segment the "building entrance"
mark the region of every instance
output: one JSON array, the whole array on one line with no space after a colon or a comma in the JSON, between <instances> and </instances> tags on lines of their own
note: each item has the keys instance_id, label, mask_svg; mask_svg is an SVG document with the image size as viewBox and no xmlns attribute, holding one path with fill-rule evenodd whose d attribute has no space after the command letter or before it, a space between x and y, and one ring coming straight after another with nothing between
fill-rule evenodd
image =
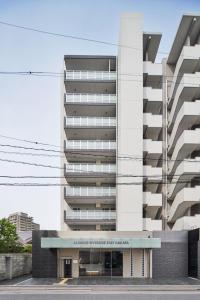
<instances>
[{"instance_id":1,"label":"building entrance","mask_svg":"<svg viewBox=\"0 0 200 300\"><path fill-rule=\"evenodd\" d=\"M79 276L110 276L108 277L117 276L123 276L123 255L122 251L113 251L103 250L92 249L88 250L83 250L79 251Z\"/></svg>"},{"instance_id":2,"label":"building entrance","mask_svg":"<svg viewBox=\"0 0 200 300\"><path fill-rule=\"evenodd\" d=\"M67 278L71 278L72 276L72 259L65 259L63 260L64 262L64 277Z\"/></svg>"}]
</instances>

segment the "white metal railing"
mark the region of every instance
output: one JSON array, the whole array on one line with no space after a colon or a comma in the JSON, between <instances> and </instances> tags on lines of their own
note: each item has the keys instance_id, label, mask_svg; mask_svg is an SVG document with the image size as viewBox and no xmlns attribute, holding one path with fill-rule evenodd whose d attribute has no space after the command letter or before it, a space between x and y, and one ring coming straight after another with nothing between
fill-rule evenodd
<instances>
[{"instance_id":1,"label":"white metal railing","mask_svg":"<svg viewBox=\"0 0 200 300\"><path fill-rule=\"evenodd\" d=\"M70 149L81 150L115 150L116 148L116 143L115 141L93 140L66 140L65 143L65 148L66 150Z\"/></svg>"},{"instance_id":2,"label":"white metal railing","mask_svg":"<svg viewBox=\"0 0 200 300\"><path fill-rule=\"evenodd\" d=\"M72 197L111 197L116 196L116 188L114 187L82 187L68 186L66 187L65 188L65 196Z\"/></svg>"},{"instance_id":3,"label":"white metal railing","mask_svg":"<svg viewBox=\"0 0 200 300\"><path fill-rule=\"evenodd\" d=\"M112 211L110 210L106 211L100 210L72 210L70 211L66 211L65 215L66 219L71 219L82 220L80 219L87 220L115 220L116 218L116 211Z\"/></svg>"},{"instance_id":4,"label":"white metal railing","mask_svg":"<svg viewBox=\"0 0 200 300\"><path fill-rule=\"evenodd\" d=\"M116 80L116 78L117 76L115 71L96 71L84 70L86 71L80 70L66 70L65 75L66 73L65 78L67 80Z\"/></svg>"},{"instance_id":5,"label":"white metal railing","mask_svg":"<svg viewBox=\"0 0 200 300\"><path fill-rule=\"evenodd\" d=\"M116 95L114 94L95 94L71 93L67 93L65 96L65 102L68 103L93 103L112 104L116 104Z\"/></svg>"},{"instance_id":6,"label":"white metal railing","mask_svg":"<svg viewBox=\"0 0 200 300\"><path fill-rule=\"evenodd\" d=\"M114 164L83 164L85 163L77 164L70 163L65 165L65 172L68 173L77 173L75 172L82 173L116 173L116 165Z\"/></svg>"},{"instance_id":7,"label":"white metal railing","mask_svg":"<svg viewBox=\"0 0 200 300\"><path fill-rule=\"evenodd\" d=\"M104 126L111 127L115 127L116 125L116 118L112 117L74 117L68 116L65 118L65 122L66 126L70 126L75 127L73 126L82 127L82 126L89 127L106 127Z\"/></svg>"}]
</instances>

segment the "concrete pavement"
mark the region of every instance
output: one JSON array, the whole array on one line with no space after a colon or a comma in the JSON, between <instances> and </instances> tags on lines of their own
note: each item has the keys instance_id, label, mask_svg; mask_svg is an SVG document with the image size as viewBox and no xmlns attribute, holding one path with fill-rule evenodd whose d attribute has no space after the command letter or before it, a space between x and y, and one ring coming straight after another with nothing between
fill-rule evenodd
<instances>
[{"instance_id":1,"label":"concrete pavement","mask_svg":"<svg viewBox=\"0 0 200 300\"><path fill-rule=\"evenodd\" d=\"M176 280L170 279L166 280L148 280L144 282L144 278L142 281L138 280L134 281L135 285L131 280L107 280L107 285L103 284L105 280L98 281L90 280L85 280L77 282L72 280L70 285L67 283L71 280L59 282L56 278L41 278L43 279L26 278L22 277L20 282L20 277L12 282L13 284L8 285L8 281L4 286L1 282L0 289L0 300L47 300L62 300L67 298L67 300L115 300L121 299L126 300L144 300L148 299L156 300L161 299L184 300L188 299L193 300L200 299L200 281L195 279L188 278L184 278Z\"/></svg>"},{"instance_id":2,"label":"concrete pavement","mask_svg":"<svg viewBox=\"0 0 200 300\"><path fill-rule=\"evenodd\" d=\"M158 299L167 300L196 300L200 298L200 290L186 291L168 291L164 290L158 291L146 291L142 290L138 291L130 290L129 289L116 291L114 290L96 289L95 287L91 288L79 289L75 288L65 289L51 288L25 287L19 287L11 289L7 286L6 291L1 288L0 293L0 300L48 300L55 300L55 298L58 300L108 300L146 300L160 300Z\"/></svg>"}]
</instances>

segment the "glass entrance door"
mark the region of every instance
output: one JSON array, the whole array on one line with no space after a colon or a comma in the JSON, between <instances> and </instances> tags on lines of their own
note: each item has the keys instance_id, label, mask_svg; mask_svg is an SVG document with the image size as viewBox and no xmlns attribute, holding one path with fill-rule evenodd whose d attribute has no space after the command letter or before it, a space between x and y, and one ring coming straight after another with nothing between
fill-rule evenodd
<instances>
[{"instance_id":1,"label":"glass entrance door","mask_svg":"<svg viewBox=\"0 0 200 300\"><path fill-rule=\"evenodd\" d=\"M91 250L81 250L79 253L79 275L82 276L110 276L108 277L115 276L122 276L123 274L123 253L120 251L111 251L100 249L102 250L93 249L89 249Z\"/></svg>"}]
</instances>

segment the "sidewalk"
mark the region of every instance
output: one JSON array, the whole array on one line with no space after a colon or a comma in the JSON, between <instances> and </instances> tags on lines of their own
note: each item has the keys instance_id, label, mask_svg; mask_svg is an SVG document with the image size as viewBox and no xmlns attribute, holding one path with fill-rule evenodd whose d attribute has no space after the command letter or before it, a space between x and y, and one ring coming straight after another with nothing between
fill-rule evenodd
<instances>
[{"instance_id":1,"label":"sidewalk","mask_svg":"<svg viewBox=\"0 0 200 300\"><path fill-rule=\"evenodd\" d=\"M99 278L82 278L74 279L60 280L56 278L33 278L27 275L28 276L23 276L10 280L0 282L0 290L6 287L10 287L11 289L14 287L24 288L33 287L53 289L57 289L61 288L70 289L99 289L103 288L108 289L114 289L116 290L121 289L140 290L138 289L147 290L158 290L162 289L171 290L183 290L200 289L200 280L195 279L191 278L183 278L175 279L171 278L165 279L158 278L158 279L128 278L109 278L105 277Z\"/></svg>"}]
</instances>

